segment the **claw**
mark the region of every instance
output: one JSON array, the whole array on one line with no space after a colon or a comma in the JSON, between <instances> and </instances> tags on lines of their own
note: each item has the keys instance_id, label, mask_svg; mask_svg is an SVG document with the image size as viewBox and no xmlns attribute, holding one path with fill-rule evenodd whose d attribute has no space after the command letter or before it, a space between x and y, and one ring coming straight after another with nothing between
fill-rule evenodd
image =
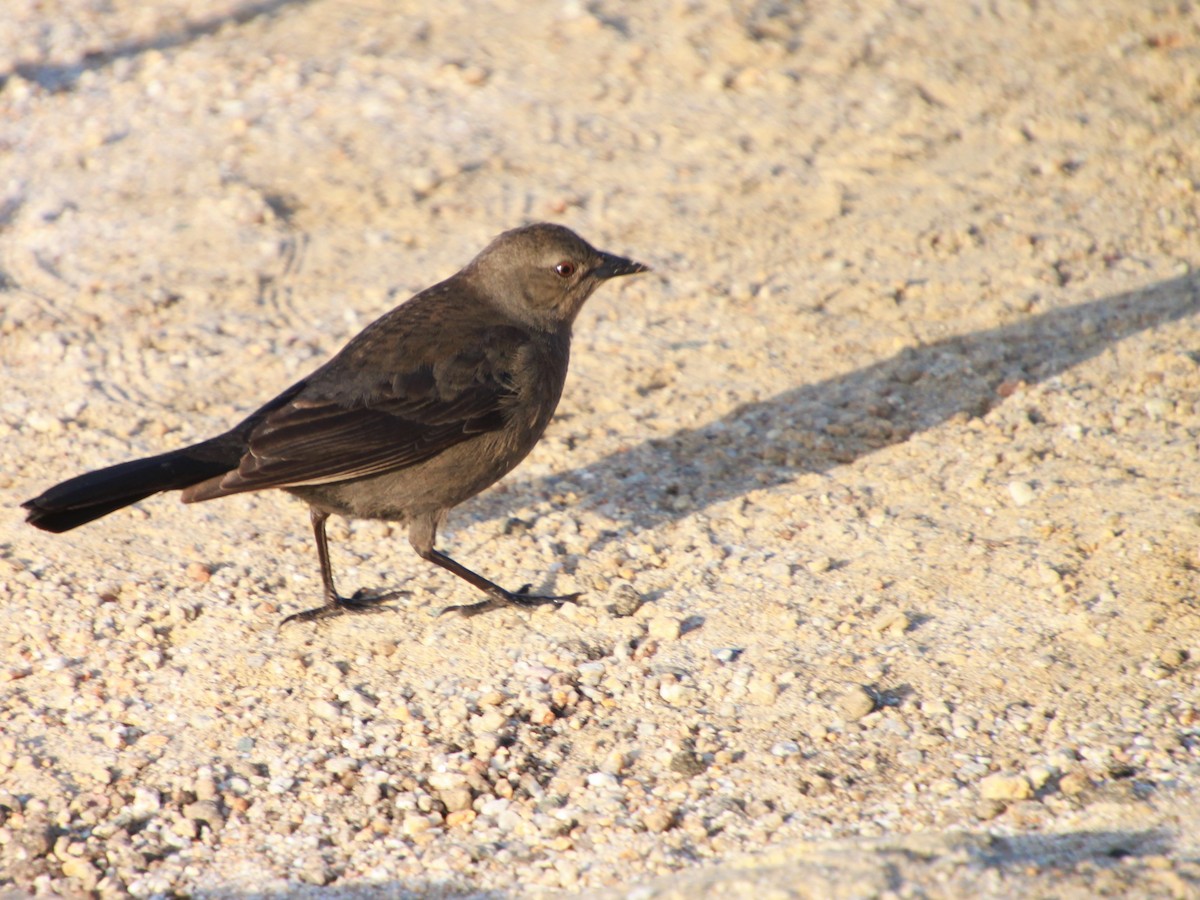
<instances>
[{"instance_id":1,"label":"claw","mask_svg":"<svg viewBox=\"0 0 1200 900\"><path fill-rule=\"evenodd\" d=\"M382 605L408 592L404 591L396 591L375 595L365 589L360 589L348 598L337 596L322 606L289 615L280 622L279 628L293 622L317 622L349 614L374 614L395 611L390 607Z\"/></svg>"},{"instance_id":2,"label":"claw","mask_svg":"<svg viewBox=\"0 0 1200 900\"><path fill-rule=\"evenodd\" d=\"M566 595L543 596L529 594L532 585L526 584L516 592L504 591L502 595L490 597L485 600L471 604L454 605L443 608L438 614L439 617L455 612L465 617L473 617L506 606L514 606L529 609L551 604L557 608L568 602L575 602L582 594L577 592Z\"/></svg>"}]
</instances>

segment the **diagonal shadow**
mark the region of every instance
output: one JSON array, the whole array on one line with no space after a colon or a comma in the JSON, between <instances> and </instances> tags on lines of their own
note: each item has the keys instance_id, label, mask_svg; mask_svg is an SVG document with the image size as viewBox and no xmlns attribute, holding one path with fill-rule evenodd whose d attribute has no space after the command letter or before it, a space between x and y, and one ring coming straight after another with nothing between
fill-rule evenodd
<instances>
[{"instance_id":1,"label":"diagonal shadow","mask_svg":"<svg viewBox=\"0 0 1200 900\"><path fill-rule=\"evenodd\" d=\"M149 51L162 51L185 45L205 36L214 34L227 25L241 25L263 16L270 16L286 6L306 5L313 0L257 0L238 7L229 12L185 21L178 28L149 37L122 41L110 48L88 52L78 61L65 63L16 63L6 72L0 72L0 92L14 74L26 80L34 82L53 93L71 90L84 72L105 68L120 59L137 56Z\"/></svg>"},{"instance_id":2,"label":"diagonal shadow","mask_svg":"<svg viewBox=\"0 0 1200 900\"><path fill-rule=\"evenodd\" d=\"M1136 333L1200 312L1200 276L1188 275L1134 291L1050 311L1009 324L906 349L892 357L842 375L794 388L762 401L744 403L716 421L621 450L581 468L528 481L533 496L575 491L581 505L634 529L651 528L765 486L786 482L803 473L827 471L938 425L959 414L981 416L1004 399L998 390L1004 382L1038 383L1058 375ZM512 499L489 494L473 502L474 513L484 519L503 517Z\"/></svg>"},{"instance_id":3,"label":"diagonal shadow","mask_svg":"<svg viewBox=\"0 0 1200 900\"><path fill-rule=\"evenodd\" d=\"M988 835L968 851L972 864L988 868L1007 868L1022 869L1034 864L1045 868L1071 870L1083 859L1112 864L1130 857L1169 855L1174 845L1173 835L1165 829L1123 830L1086 830L1058 833L1037 833L1010 835Z\"/></svg>"}]
</instances>

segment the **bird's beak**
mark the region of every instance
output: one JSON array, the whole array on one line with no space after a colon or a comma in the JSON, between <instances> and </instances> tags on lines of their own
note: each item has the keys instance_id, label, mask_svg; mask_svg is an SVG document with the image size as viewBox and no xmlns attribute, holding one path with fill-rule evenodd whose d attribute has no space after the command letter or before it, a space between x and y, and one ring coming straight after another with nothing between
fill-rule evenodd
<instances>
[{"instance_id":1,"label":"bird's beak","mask_svg":"<svg viewBox=\"0 0 1200 900\"><path fill-rule=\"evenodd\" d=\"M593 270L593 274L602 279L645 272L650 271L649 267L641 263L612 254L601 252L602 261L600 266Z\"/></svg>"}]
</instances>

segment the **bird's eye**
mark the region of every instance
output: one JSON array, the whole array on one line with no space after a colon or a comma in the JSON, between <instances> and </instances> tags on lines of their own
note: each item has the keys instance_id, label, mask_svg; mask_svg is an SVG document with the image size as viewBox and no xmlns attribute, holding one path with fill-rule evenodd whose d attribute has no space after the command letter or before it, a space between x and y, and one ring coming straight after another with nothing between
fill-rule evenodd
<instances>
[{"instance_id":1,"label":"bird's eye","mask_svg":"<svg viewBox=\"0 0 1200 900\"><path fill-rule=\"evenodd\" d=\"M558 276L565 279L570 277L576 272L576 267L574 263L569 261L562 261L555 266L554 270Z\"/></svg>"}]
</instances>

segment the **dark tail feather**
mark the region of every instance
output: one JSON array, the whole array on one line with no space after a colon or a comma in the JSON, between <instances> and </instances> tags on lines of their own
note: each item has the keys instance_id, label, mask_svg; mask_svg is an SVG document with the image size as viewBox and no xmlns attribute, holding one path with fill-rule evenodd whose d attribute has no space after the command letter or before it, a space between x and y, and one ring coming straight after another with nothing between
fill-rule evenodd
<instances>
[{"instance_id":1,"label":"dark tail feather","mask_svg":"<svg viewBox=\"0 0 1200 900\"><path fill-rule=\"evenodd\" d=\"M209 448L203 444L144 459L131 461L81 475L52 487L39 496L22 504L28 512L26 521L42 530L57 533L69 530L162 491L181 489L226 472L237 466L237 453L231 462L207 457Z\"/></svg>"}]
</instances>

